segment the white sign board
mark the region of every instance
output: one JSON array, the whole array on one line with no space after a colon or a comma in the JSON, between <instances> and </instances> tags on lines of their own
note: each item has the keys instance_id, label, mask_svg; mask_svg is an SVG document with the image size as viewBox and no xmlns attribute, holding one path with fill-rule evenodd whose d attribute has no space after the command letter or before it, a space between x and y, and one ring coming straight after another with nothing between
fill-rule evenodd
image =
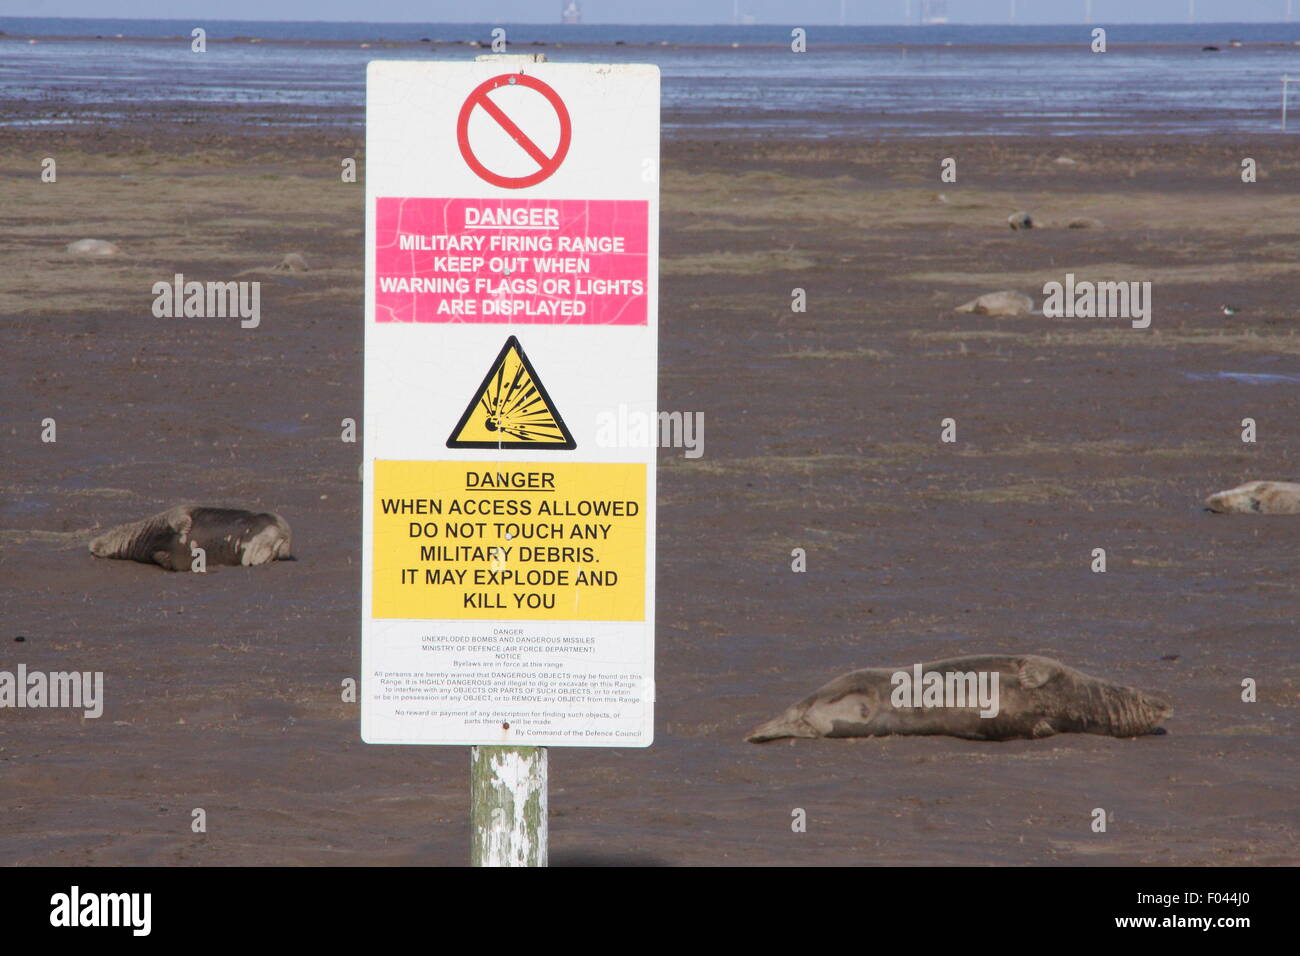
<instances>
[{"instance_id":1,"label":"white sign board","mask_svg":"<svg viewBox=\"0 0 1300 956\"><path fill-rule=\"evenodd\" d=\"M649 746L653 737L659 111L659 72L654 66L487 62L371 62L367 82L365 367L361 733L369 743L556 746Z\"/></svg>"}]
</instances>

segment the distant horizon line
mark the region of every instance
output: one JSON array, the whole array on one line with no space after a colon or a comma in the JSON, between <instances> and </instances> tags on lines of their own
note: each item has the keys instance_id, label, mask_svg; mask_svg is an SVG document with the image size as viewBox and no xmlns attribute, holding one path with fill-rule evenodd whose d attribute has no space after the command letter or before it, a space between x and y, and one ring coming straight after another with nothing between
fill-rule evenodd
<instances>
[{"instance_id":1,"label":"distant horizon line","mask_svg":"<svg viewBox=\"0 0 1300 956\"><path fill-rule=\"evenodd\" d=\"M586 21L574 24L551 19L541 20L418 20L274 19L268 18L217 19L209 17L67 16L25 16L0 16L0 20L45 20L190 23L199 21L217 23L338 24L372 25L469 26L498 26L512 24L535 26L704 27L792 27L805 26L832 27L909 27L924 28L997 26L1002 27L1131 26L1155 27L1168 26L1191 27L1214 26L1296 26L1298 21L1273 20L1227 21L1210 20L1130 21L1083 20L1054 22L1012 23L1004 20L931 23L844 23L809 20L800 21L758 21L746 23L722 22L652 22Z\"/></svg>"}]
</instances>

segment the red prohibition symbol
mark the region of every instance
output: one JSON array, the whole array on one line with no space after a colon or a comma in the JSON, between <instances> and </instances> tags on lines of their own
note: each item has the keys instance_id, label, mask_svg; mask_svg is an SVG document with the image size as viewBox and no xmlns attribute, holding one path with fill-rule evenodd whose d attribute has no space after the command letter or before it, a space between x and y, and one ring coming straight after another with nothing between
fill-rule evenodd
<instances>
[{"instance_id":1,"label":"red prohibition symbol","mask_svg":"<svg viewBox=\"0 0 1300 956\"><path fill-rule=\"evenodd\" d=\"M484 82L470 93L460 111L457 122L457 138L461 154L472 171L487 182L500 187L514 189L529 187L545 180L557 170L567 154L571 138L571 120L565 104L553 88L536 78L521 73L499 75ZM516 177L503 176L487 168L474 153L468 137L469 118L476 107L482 108L538 165L538 170L528 175ZM526 86L538 92L551 104L558 118L560 133L559 141L553 155L547 155L488 95L502 86Z\"/></svg>"}]
</instances>

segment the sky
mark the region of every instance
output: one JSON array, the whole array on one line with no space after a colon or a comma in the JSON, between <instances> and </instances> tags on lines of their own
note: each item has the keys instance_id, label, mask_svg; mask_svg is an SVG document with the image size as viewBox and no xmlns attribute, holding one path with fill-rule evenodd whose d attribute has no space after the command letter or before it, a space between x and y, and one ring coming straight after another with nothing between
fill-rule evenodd
<instances>
[{"instance_id":1,"label":"sky","mask_svg":"<svg viewBox=\"0 0 1300 956\"><path fill-rule=\"evenodd\" d=\"M257 20L324 20L378 22L557 22L562 0L289 0L0 0L0 16L157 19ZM909 5L914 16L923 0L580 0L584 23L643 23L730 23L736 9L763 24L838 24L843 6L846 23L870 25L900 24ZM1091 2L1093 23L1187 22L1191 6L1198 22L1276 22L1285 19L1288 0L946 0L950 20L955 23L1007 23L1013 6L1018 24L1084 23L1085 7ZM1294 0L1295 15L1300 17L1300 0Z\"/></svg>"}]
</instances>

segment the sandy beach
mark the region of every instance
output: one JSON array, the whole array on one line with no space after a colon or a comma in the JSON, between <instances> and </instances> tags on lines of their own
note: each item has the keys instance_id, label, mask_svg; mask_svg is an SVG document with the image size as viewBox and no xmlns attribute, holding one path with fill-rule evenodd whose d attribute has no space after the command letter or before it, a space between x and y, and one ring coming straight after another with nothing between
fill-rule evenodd
<instances>
[{"instance_id":1,"label":"sandy beach","mask_svg":"<svg viewBox=\"0 0 1300 956\"><path fill-rule=\"evenodd\" d=\"M1296 864L1298 521L1201 511L1204 496L1255 477L1295 481L1300 413L1300 161L1287 137L1161 138L1133 135L1100 138L686 139L664 144L660 408L705 413L704 457L660 450L657 742L648 750L551 750L551 861L555 864ZM8 864L464 864L468 849L466 749L366 746L339 686L359 668L360 445L340 442L340 420L361 417L363 186L339 181L340 159L365 155L355 130L262 131L199 125L5 131L1 140L1 363L0 666L104 671L107 705L98 721L64 711L0 712L0 862ZM996 744L935 737L744 743L744 732L841 672L969 653L1050 655L1095 676L1161 693L1176 706L1165 735L1126 740L1080 735ZM292 522L297 561L193 576L90 557L84 543L100 529L184 502L271 508ZM1123 320L956 314L954 307L982 293L1012 288L1035 298L1066 275L1153 283L1153 323L1142 331ZM197 279L260 279L262 323L153 317L151 285L178 272ZM66 255L64 245L87 236L119 243L122 256L92 261ZM1040 228L1013 232L1006 217L1027 209ZM57 157L58 183L39 181L41 156ZM297 251L310 272L269 271ZM938 181L943 158L958 159L958 182ZM808 573L791 573L791 549L807 549ZM1240 181L1244 156L1258 161L1259 182ZM1258 703L1240 701L1242 679L1258 681ZM207 834L189 832L195 807L207 810ZM1093 548L1107 549L1107 573L1090 572ZM44 418L57 420L58 443L39 441ZM1112 820L1104 835L1089 830L1097 806ZM808 312L791 313L792 289L806 289ZM940 442L942 419L956 419L957 442ZM807 810L807 833L791 832L793 809ZM1246 417L1257 421L1258 443L1241 442Z\"/></svg>"}]
</instances>

